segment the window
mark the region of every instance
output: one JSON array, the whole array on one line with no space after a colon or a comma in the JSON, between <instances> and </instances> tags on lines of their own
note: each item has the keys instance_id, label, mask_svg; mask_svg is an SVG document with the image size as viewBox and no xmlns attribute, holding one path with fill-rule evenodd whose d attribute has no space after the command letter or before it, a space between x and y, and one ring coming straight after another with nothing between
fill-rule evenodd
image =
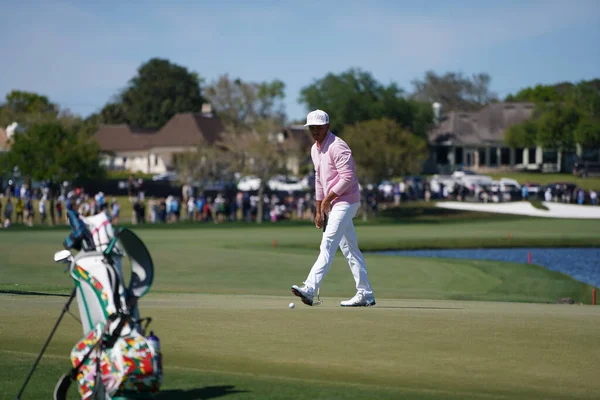
<instances>
[{"instance_id":1,"label":"window","mask_svg":"<svg viewBox=\"0 0 600 400\"><path fill-rule=\"evenodd\" d=\"M519 149L515 149L515 163L517 164L521 164L523 163L524 155L524 151L526 151L526 149L517 148Z\"/></svg>"},{"instance_id":2,"label":"window","mask_svg":"<svg viewBox=\"0 0 600 400\"><path fill-rule=\"evenodd\" d=\"M157 166L158 164L158 160L159 158L157 154L152 155L154 156L154 166Z\"/></svg>"},{"instance_id":3,"label":"window","mask_svg":"<svg viewBox=\"0 0 600 400\"><path fill-rule=\"evenodd\" d=\"M490 150L490 156L489 165L491 166L495 166L498 164L497 149L496 147L491 147Z\"/></svg>"},{"instance_id":4,"label":"window","mask_svg":"<svg viewBox=\"0 0 600 400\"><path fill-rule=\"evenodd\" d=\"M501 148L501 157L500 164L503 165L510 165L510 149L508 148Z\"/></svg>"},{"instance_id":5,"label":"window","mask_svg":"<svg viewBox=\"0 0 600 400\"><path fill-rule=\"evenodd\" d=\"M542 162L545 163L557 163L558 161L558 152L554 150L545 150L543 153Z\"/></svg>"},{"instance_id":6,"label":"window","mask_svg":"<svg viewBox=\"0 0 600 400\"><path fill-rule=\"evenodd\" d=\"M486 160L486 149L484 148L480 148L477 150L479 154L479 165L484 166L488 164L489 160Z\"/></svg>"},{"instance_id":7,"label":"window","mask_svg":"<svg viewBox=\"0 0 600 400\"><path fill-rule=\"evenodd\" d=\"M462 147L458 147L456 148L455 149L455 156L456 158L454 163L458 165L463 164L464 160L463 159L463 149Z\"/></svg>"},{"instance_id":8,"label":"window","mask_svg":"<svg viewBox=\"0 0 600 400\"><path fill-rule=\"evenodd\" d=\"M536 162L536 148L529 148L528 151L529 151L528 156L529 154L529 164L535 164Z\"/></svg>"}]
</instances>

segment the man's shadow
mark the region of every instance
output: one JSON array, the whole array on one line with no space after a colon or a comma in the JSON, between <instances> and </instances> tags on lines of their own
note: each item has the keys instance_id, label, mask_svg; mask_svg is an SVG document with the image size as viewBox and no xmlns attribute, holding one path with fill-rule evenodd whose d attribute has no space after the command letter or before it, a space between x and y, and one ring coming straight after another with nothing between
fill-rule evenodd
<instances>
[{"instance_id":1,"label":"man's shadow","mask_svg":"<svg viewBox=\"0 0 600 400\"><path fill-rule=\"evenodd\" d=\"M182 389L176 389L160 391L153 397L153 400L199 400L212 399L238 393L244 393L249 392L244 390L236 390L234 385L225 385L221 386L210 386L186 390Z\"/></svg>"}]
</instances>

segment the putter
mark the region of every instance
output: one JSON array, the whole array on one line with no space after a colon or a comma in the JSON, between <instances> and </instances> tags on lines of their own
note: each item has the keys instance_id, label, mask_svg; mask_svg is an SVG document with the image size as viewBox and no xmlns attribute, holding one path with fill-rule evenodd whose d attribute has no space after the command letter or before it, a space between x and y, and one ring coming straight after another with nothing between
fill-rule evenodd
<instances>
[{"instance_id":1,"label":"putter","mask_svg":"<svg viewBox=\"0 0 600 400\"><path fill-rule=\"evenodd\" d=\"M317 301L313 301L313 305L320 305L324 303L322 302L324 301L320 300L320 288L318 288L317 291ZM324 213L323 216L323 232L327 231L326 230L327 222L327 214Z\"/></svg>"},{"instance_id":2,"label":"putter","mask_svg":"<svg viewBox=\"0 0 600 400\"><path fill-rule=\"evenodd\" d=\"M76 287L72 291L70 296L63 308L61 313L57 321L45 343L43 346L41 351L36 360L17 396L16 395L16 400L20 400L21 396L23 393L28 383L43 355L61 321L63 317L68 311L70 305L76 294Z\"/></svg>"}]
</instances>

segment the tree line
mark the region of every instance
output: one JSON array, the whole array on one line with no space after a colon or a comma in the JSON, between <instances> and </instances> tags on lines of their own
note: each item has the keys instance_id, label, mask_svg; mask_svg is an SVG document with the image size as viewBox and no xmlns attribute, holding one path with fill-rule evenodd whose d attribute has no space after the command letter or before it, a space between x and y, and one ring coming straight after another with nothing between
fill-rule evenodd
<instances>
[{"instance_id":1,"label":"tree line","mask_svg":"<svg viewBox=\"0 0 600 400\"><path fill-rule=\"evenodd\" d=\"M245 81L225 74L208 83L195 72L165 59L154 58L140 65L135 75L97 112L85 118L73 114L39 94L20 91L12 91L0 105L0 125L4 127L15 121L26 128L24 133L13 136L12 150L0 157L0 166L5 172L17 166L22 173L35 179L55 182L103 177L106 173L98 166L100 158L93 134L101 124L127 123L131 126L158 129L177 113L200 111L204 103L210 103L214 112L224 123L226 132L216 144L200 143L198 148L178 156L175 162L183 179L196 181L201 185L235 172L255 175L265 182L274 174L285 170L285 158L297 149L289 149L272 136L286 124L305 121L288 121L284 111L285 84L279 80L260 82ZM412 82L412 92L407 92L394 83L385 84L376 80L371 73L357 68L352 68L338 74L330 73L311 82L301 89L298 100L308 110L319 108L327 111L331 118L331 130L345 139L352 147L362 183L374 182L400 175L419 173L423 162L428 157L427 134L433 123L432 101L440 102L445 110L477 110L500 99L490 89L491 77L483 72L469 76L455 72L440 74L430 71ZM575 142L590 145L598 145L599 80L588 82L527 88L507 97L504 101L534 101L537 105L533 120L510 129L507 135L507 143L519 148L536 142L552 148L571 148ZM308 154L297 154L304 160Z\"/></svg>"},{"instance_id":2,"label":"tree line","mask_svg":"<svg viewBox=\"0 0 600 400\"><path fill-rule=\"evenodd\" d=\"M583 81L575 84L567 82L563 82L555 85L540 85L523 89L514 95L508 95L506 102L533 102L535 106L532 118L520 124L510 127L507 131L505 137L506 143L512 147L530 147L538 145L547 148L561 151L574 150L577 145L590 148L596 148L600 146L600 78L588 81Z\"/></svg>"}]
</instances>

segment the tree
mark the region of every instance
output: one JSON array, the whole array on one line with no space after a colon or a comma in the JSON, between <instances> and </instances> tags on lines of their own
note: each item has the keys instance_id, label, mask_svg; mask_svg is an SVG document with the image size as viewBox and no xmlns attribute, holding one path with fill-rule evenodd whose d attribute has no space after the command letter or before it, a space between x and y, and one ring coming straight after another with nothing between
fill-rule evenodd
<instances>
[{"instance_id":1,"label":"tree","mask_svg":"<svg viewBox=\"0 0 600 400\"><path fill-rule=\"evenodd\" d=\"M14 90L7 94L5 103L0 104L0 125L4 127L14 122L24 125L31 123L48 122L56 119L59 114L59 107L48 99L48 97L32 92Z\"/></svg>"},{"instance_id":2,"label":"tree","mask_svg":"<svg viewBox=\"0 0 600 400\"><path fill-rule=\"evenodd\" d=\"M268 119L281 124L285 122L284 104L283 104L285 84L279 80L274 80L270 82L244 82L239 79L232 79L227 75L222 75L206 89L206 95L215 111L230 131L236 133L251 130L253 126L263 120Z\"/></svg>"},{"instance_id":3,"label":"tree","mask_svg":"<svg viewBox=\"0 0 600 400\"><path fill-rule=\"evenodd\" d=\"M537 143L545 148L556 149L562 151L575 148L574 132L579 122L580 114L575 107L567 105L557 104L545 106L545 109L537 120Z\"/></svg>"},{"instance_id":4,"label":"tree","mask_svg":"<svg viewBox=\"0 0 600 400\"><path fill-rule=\"evenodd\" d=\"M359 150L352 153L356 165L359 182L364 186L368 184L397 176L416 173L420 172L423 163L427 157L427 142L422 138L399 126L395 121L387 119L363 121L344 128L346 141L352 149ZM366 218L366 211L363 216Z\"/></svg>"},{"instance_id":5,"label":"tree","mask_svg":"<svg viewBox=\"0 0 600 400\"><path fill-rule=\"evenodd\" d=\"M532 147L537 144L537 126L535 120L528 120L520 124L510 126L507 130L505 134L505 140L508 145L514 148L523 148Z\"/></svg>"},{"instance_id":6,"label":"tree","mask_svg":"<svg viewBox=\"0 0 600 400\"><path fill-rule=\"evenodd\" d=\"M525 88L516 93L515 95L509 94L505 101L510 102L530 102L543 104L545 103L554 102L554 103L563 101L565 97L565 92L569 90L573 85L569 83L562 83L555 85L537 85L534 87Z\"/></svg>"},{"instance_id":7,"label":"tree","mask_svg":"<svg viewBox=\"0 0 600 400\"><path fill-rule=\"evenodd\" d=\"M105 106L101 112L105 123L127 123L133 126L149 128L159 128L177 113L190 112L199 112L204 102L201 92L199 76L186 68L173 63L165 59L153 58L139 67L137 75L132 78L126 88L110 103Z\"/></svg>"},{"instance_id":8,"label":"tree","mask_svg":"<svg viewBox=\"0 0 600 400\"><path fill-rule=\"evenodd\" d=\"M497 101L497 95L490 90L491 77L485 73L480 73L467 77L458 72L448 72L443 75L439 75L432 71L427 71L423 79L416 79L412 81L413 91L412 97L417 100L430 103L437 102L441 103L446 111L470 111L477 110L490 103Z\"/></svg>"},{"instance_id":9,"label":"tree","mask_svg":"<svg viewBox=\"0 0 600 400\"><path fill-rule=\"evenodd\" d=\"M405 99L403 90L394 83L386 86L376 81L370 73L357 69L351 69L338 75L331 73L307 86L301 90L299 101L306 105L308 109L323 109L329 113L331 130L342 137L344 126L351 125L361 121L384 118L391 119L420 136L425 137L433 119L433 114L430 106Z\"/></svg>"},{"instance_id":10,"label":"tree","mask_svg":"<svg viewBox=\"0 0 600 400\"><path fill-rule=\"evenodd\" d=\"M197 188L199 193L202 193L208 185L233 175L232 166L224 153L224 149L217 144L208 145L204 139L193 151L188 151L177 155L174 161L181 181L186 183L193 182Z\"/></svg>"},{"instance_id":11,"label":"tree","mask_svg":"<svg viewBox=\"0 0 600 400\"><path fill-rule=\"evenodd\" d=\"M283 111L282 104L284 97L284 85L281 81L275 80L271 82L245 82L239 79L232 79L224 75L206 89L206 93L215 112L223 121L227 130L217 145L226 150L225 156L229 165L236 171L255 176L262 181L258 191L259 205L257 212L257 222L261 224L263 217L262 201L268 180L275 174L284 168L286 156L286 150L276 138L274 134L280 131L285 118Z\"/></svg>"},{"instance_id":12,"label":"tree","mask_svg":"<svg viewBox=\"0 0 600 400\"><path fill-rule=\"evenodd\" d=\"M576 84L565 82L553 85L538 85L534 87L523 89L514 95L510 95L506 100L536 102L536 107L531 119L508 129L505 138L508 144L514 147L538 145L562 152L568 150L574 149L576 144L592 147L600 145L600 78L589 81L583 81Z\"/></svg>"},{"instance_id":13,"label":"tree","mask_svg":"<svg viewBox=\"0 0 600 400\"><path fill-rule=\"evenodd\" d=\"M600 147L600 119L587 116L583 116L579 122L574 132L574 140L578 143L585 147Z\"/></svg>"},{"instance_id":14,"label":"tree","mask_svg":"<svg viewBox=\"0 0 600 400\"><path fill-rule=\"evenodd\" d=\"M14 136L10 152L7 153L7 164L18 167L21 173L35 180L57 182L78 180L102 177L104 172L100 165L99 152L97 144L87 136L66 127L59 122L30 125L25 131Z\"/></svg>"},{"instance_id":15,"label":"tree","mask_svg":"<svg viewBox=\"0 0 600 400\"><path fill-rule=\"evenodd\" d=\"M102 109L99 114L94 114L92 117L104 123L115 124L129 123L130 122L124 109L123 104L112 102L105 105Z\"/></svg>"}]
</instances>

